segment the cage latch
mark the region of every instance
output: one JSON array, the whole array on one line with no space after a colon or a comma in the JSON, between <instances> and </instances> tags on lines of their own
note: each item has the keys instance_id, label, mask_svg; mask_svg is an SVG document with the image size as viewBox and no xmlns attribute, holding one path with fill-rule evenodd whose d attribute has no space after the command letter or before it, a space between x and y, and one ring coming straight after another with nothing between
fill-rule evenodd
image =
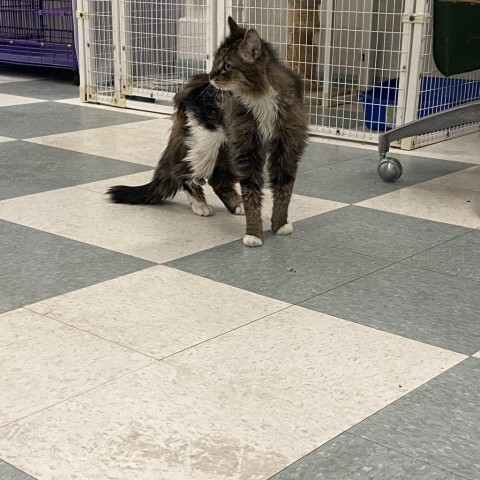
<instances>
[{"instance_id":1,"label":"cage latch","mask_svg":"<svg viewBox=\"0 0 480 480\"><path fill-rule=\"evenodd\" d=\"M430 14L420 13L406 13L402 15L402 23L419 24L423 24L428 22L430 18Z\"/></svg>"},{"instance_id":2,"label":"cage latch","mask_svg":"<svg viewBox=\"0 0 480 480\"><path fill-rule=\"evenodd\" d=\"M86 11L78 10L76 12L76 18L79 19L86 19L88 15L88 13Z\"/></svg>"}]
</instances>

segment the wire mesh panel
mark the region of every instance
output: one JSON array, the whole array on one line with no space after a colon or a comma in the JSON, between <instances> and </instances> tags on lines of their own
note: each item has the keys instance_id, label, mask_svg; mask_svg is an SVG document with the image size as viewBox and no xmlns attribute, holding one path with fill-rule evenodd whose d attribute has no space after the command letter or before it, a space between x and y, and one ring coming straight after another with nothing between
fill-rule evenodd
<instances>
[{"instance_id":1,"label":"wire mesh panel","mask_svg":"<svg viewBox=\"0 0 480 480\"><path fill-rule=\"evenodd\" d=\"M412 76L410 80L412 96L411 97L414 101L414 114L412 120L445 110L459 105L480 99L480 70L446 78L436 68L433 56L433 24L431 17L434 2L430 0L417 0L417 10L427 14L426 21L422 25L420 44L413 47L412 52ZM418 147L474 132L480 130L480 122L477 123L462 125L409 139L403 143L403 147L409 149ZM417 70L419 74L415 76Z\"/></svg>"},{"instance_id":2,"label":"wire mesh panel","mask_svg":"<svg viewBox=\"0 0 480 480\"><path fill-rule=\"evenodd\" d=\"M404 13L413 11L413 0L228 0L227 13L231 14L246 26L255 27L263 37L275 45L281 57L304 78L306 102L313 130L319 133L365 140L377 140L378 132L391 128L403 120L406 91L406 78L410 50L412 26L404 20Z\"/></svg>"},{"instance_id":3,"label":"wire mesh panel","mask_svg":"<svg viewBox=\"0 0 480 480\"><path fill-rule=\"evenodd\" d=\"M127 96L147 97L154 98L170 97L180 89L190 75L205 70L210 56L211 36L211 23L210 18L213 13L207 0L121 0L122 61L124 77L123 86L123 93Z\"/></svg>"},{"instance_id":4,"label":"wire mesh panel","mask_svg":"<svg viewBox=\"0 0 480 480\"><path fill-rule=\"evenodd\" d=\"M102 103L112 103L115 98L115 92L119 90L119 86L115 84L115 79L118 74L115 70L115 43L119 43L114 41L114 19L112 11L112 0L82 0L79 5L81 20L80 27L83 31L85 59L85 79L87 100Z\"/></svg>"}]
</instances>

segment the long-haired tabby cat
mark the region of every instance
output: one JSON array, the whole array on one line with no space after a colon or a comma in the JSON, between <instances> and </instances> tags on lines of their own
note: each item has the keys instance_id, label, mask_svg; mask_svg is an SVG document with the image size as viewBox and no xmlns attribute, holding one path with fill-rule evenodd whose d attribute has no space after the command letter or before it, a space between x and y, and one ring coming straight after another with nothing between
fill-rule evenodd
<instances>
[{"instance_id":1,"label":"long-haired tabby cat","mask_svg":"<svg viewBox=\"0 0 480 480\"><path fill-rule=\"evenodd\" d=\"M298 76L279 61L271 45L260 38L256 31L241 28L229 17L230 34L216 51L211 73L195 75L174 98L175 109L172 131L166 148L156 168L151 182L141 186L117 186L110 188L108 192L113 202L135 204L156 204L172 197L183 189L189 198L193 213L203 216L213 215L213 209L206 202L202 186L207 181L231 213L246 215L246 234L242 243L251 247L263 245L263 233L261 211L264 180L264 167L266 163L273 199L272 232L285 236L293 231L287 217L298 164L306 143L307 135L307 120L304 108L302 82ZM236 192L235 185L240 182L241 196Z\"/></svg>"}]
</instances>

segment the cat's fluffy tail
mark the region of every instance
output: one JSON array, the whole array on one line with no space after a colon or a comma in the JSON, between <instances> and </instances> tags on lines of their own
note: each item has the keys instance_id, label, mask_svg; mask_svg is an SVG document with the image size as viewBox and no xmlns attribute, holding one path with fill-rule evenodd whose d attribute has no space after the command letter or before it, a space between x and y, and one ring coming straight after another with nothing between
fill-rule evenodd
<instances>
[{"instance_id":1,"label":"cat's fluffy tail","mask_svg":"<svg viewBox=\"0 0 480 480\"><path fill-rule=\"evenodd\" d=\"M175 196L179 189L179 185L178 184L167 179L158 179L154 178L150 183L138 186L128 186L120 185L111 187L107 192L112 202L116 203L133 204L157 204Z\"/></svg>"},{"instance_id":2,"label":"cat's fluffy tail","mask_svg":"<svg viewBox=\"0 0 480 480\"><path fill-rule=\"evenodd\" d=\"M139 186L129 186L119 185L110 188L107 192L112 202L116 203L135 204L158 204L175 196L182 187L182 177L183 169L186 168L182 161L186 154L186 146L184 142L184 130L186 122L186 116L181 112L176 112L174 115L172 131L167 147L164 151L155 171L151 182L147 184Z\"/></svg>"}]
</instances>

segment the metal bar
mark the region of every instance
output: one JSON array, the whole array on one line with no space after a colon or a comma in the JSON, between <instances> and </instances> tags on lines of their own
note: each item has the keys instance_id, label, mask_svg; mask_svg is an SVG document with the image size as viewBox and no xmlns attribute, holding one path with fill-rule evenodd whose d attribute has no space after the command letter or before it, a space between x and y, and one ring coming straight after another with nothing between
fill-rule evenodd
<instances>
[{"instance_id":1,"label":"metal bar","mask_svg":"<svg viewBox=\"0 0 480 480\"><path fill-rule=\"evenodd\" d=\"M476 122L480 121L480 101L463 105L428 116L394 129L380 136L379 141L379 152L381 157L384 158L389 150L390 142L397 140L401 140L408 137L425 134L459 125Z\"/></svg>"}]
</instances>

